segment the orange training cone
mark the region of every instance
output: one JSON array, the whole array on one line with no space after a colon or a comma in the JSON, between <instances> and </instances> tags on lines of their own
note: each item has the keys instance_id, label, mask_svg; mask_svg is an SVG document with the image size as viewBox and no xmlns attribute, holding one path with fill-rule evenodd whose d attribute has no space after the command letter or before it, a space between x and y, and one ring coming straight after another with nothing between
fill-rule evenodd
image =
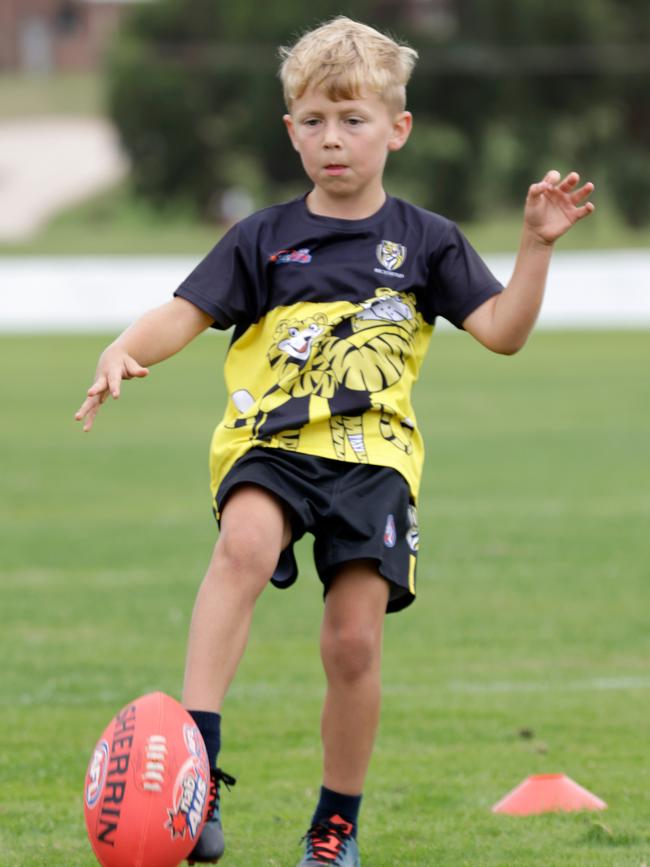
<instances>
[{"instance_id":1,"label":"orange training cone","mask_svg":"<svg viewBox=\"0 0 650 867\"><path fill-rule=\"evenodd\" d=\"M543 774L530 776L492 807L492 812L514 815L532 815L548 812L586 810L599 810L607 808L607 804L599 798L563 774Z\"/></svg>"}]
</instances>

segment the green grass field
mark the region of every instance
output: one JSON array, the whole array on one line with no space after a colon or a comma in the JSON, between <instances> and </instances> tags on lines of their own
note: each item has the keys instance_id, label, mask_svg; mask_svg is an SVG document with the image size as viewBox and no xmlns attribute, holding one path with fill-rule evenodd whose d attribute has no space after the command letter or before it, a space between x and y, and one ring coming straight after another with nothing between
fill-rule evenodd
<instances>
[{"instance_id":1,"label":"green grass field","mask_svg":"<svg viewBox=\"0 0 650 867\"><path fill-rule=\"evenodd\" d=\"M361 842L364 867L639 867L650 864L650 671L650 587L649 334L633 333L539 333L516 358L494 357L462 334L441 333L433 342L416 398L429 452L420 508L422 535L418 602L386 623L384 714L362 813ZM2 369L2 489L0 615L0 732L0 865L86 867L95 863L85 836L81 790L91 748L113 713L134 696L157 688L179 696L190 607L214 538L207 488L207 443L224 401L220 371L226 339L208 334L142 382L129 383L119 404L107 406L91 435L83 435L71 418L87 387L104 337L3 337L0 346ZM302 581L290 592L267 591L259 603L252 640L225 709L223 765L240 780L224 801L229 849L223 867L295 867L320 776L319 715L323 683L317 652L321 600L306 546ZM607 812L520 818L492 816L490 806L530 773L564 772L609 802Z\"/></svg>"}]
</instances>

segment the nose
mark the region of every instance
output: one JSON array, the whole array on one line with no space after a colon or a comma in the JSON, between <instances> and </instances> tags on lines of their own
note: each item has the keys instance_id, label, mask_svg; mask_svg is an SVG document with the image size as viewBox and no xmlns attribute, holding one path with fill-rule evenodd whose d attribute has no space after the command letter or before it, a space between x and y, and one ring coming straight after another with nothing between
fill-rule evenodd
<instances>
[{"instance_id":1,"label":"nose","mask_svg":"<svg viewBox=\"0 0 650 867\"><path fill-rule=\"evenodd\" d=\"M337 122L330 122L325 125L323 141L323 146L327 148L335 148L340 147L341 141Z\"/></svg>"}]
</instances>

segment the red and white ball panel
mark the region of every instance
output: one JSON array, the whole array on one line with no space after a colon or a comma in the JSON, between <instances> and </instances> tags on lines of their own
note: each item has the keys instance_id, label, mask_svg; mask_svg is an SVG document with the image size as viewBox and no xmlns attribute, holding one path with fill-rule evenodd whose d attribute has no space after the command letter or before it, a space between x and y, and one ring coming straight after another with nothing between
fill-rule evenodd
<instances>
[{"instance_id":1,"label":"red and white ball panel","mask_svg":"<svg viewBox=\"0 0 650 867\"><path fill-rule=\"evenodd\" d=\"M143 696L126 705L109 723L93 751L86 776L84 805L87 830L94 853L103 867L177 867L193 849L204 824L209 788L209 767L206 749L196 724L182 705L163 693L158 692Z\"/></svg>"}]
</instances>

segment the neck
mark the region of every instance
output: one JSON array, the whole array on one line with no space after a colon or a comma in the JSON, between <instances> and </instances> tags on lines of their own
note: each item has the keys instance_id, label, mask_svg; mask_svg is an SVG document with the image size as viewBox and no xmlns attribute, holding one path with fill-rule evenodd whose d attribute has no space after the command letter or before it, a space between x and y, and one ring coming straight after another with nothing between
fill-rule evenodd
<instances>
[{"instance_id":1,"label":"neck","mask_svg":"<svg viewBox=\"0 0 650 867\"><path fill-rule=\"evenodd\" d=\"M317 186L306 196L306 203L310 212L317 215L342 219L359 220L367 218L376 213L383 205L386 200L386 194L383 187L369 195L361 197L330 196Z\"/></svg>"}]
</instances>

